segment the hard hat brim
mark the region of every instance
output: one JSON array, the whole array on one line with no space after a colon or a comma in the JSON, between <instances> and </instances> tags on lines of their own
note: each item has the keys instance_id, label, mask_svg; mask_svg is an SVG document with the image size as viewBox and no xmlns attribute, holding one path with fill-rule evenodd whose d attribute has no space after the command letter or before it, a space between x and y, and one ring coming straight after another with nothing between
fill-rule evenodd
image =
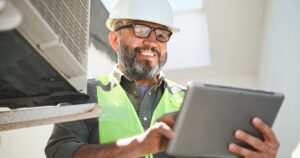
<instances>
[{"instance_id":1,"label":"hard hat brim","mask_svg":"<svg viewBox=\"0 0 300 158\"><path fill-rule=\"evenodd\" d=\"M113 31L115 22L120 20L124 20L126 19L116 19L108 18L106 22L106 26L109 30ZM155 23L161 25L165 26L173 33L181 32L180 31L180 29L174 26L172 26L160 23L154 22ZM151 21L149 21L142 19L129 19L127 18L126 20L136 20L148 22L154 23Z\"/></svg>"}]
</instances>

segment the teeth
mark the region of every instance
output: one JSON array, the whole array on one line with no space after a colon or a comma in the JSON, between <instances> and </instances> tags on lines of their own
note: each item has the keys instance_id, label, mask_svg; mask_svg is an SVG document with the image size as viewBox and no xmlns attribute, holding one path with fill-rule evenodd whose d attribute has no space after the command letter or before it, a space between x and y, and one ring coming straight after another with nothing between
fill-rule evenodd
<instances>
[{"instance_id":1,"label":"teeth","mask_svg":"<svg viewBox=\"0 0 300 158\"><path fill-rule=\"evenodd\" d=\"M141 52L142 55L146 56L150 56L151 57L155 56L155 54L151 52Z\"/></svg>"}]
</instances>

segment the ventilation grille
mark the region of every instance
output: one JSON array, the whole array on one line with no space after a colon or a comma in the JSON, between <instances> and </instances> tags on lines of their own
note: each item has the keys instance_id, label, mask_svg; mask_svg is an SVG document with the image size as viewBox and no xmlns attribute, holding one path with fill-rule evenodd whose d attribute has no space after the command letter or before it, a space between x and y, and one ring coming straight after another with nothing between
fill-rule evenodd
<instances>
[{"instance_id":1,"label":"ventilation grille","mask_svg":"<svg viewBox=\"0 0 300 158\"><path fill-rule=\"evenodd\" d=\"M89 0L30 0L33 5L47 22L54 31L62 40L62 41L74 56L82 65L86 70L87 64L88 37L89 17Z\"/></svg>"}]
</instances>

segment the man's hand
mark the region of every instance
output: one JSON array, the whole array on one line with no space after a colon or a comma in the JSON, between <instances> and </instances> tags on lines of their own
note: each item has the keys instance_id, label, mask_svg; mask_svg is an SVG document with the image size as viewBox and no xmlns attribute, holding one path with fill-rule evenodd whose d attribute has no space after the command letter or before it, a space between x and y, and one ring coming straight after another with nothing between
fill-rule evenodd
<instances>
[{"instance_id":1,"label":"man's hand","mask_svg":"<svg viewBox=\"0 0 300 158\"><path fill-rule=\"evenodd\" d=\"M235 137L240 140L250 145L254 148L257 150L255 151L251 150L237 145L233 143L232 142L229 146L229 150L234 153L238 154L246 158L275 158L279 148L280 144L271 128L261 120L258 118L254 118L252 121L253 125L263 134L263 137L264 141L256 137L250 135L238 129L235 133Z\"/></svg>"},{"instance_id":2,"label":"man's hand","mask_svg":"<svg viewBox=\"0 0 300 158\"><path fill-rule=\"evenodd\" d=\"M172 130L166 123L162 122L158 122L153 125L146 131L142 134L137 137L137 139L140 145L142 155L144 155L150 153L157 153L165 150L166 148L166 141L174 138L174 133Z\"/></svg>"},{"instance_id":3,"label":"man's hand","mask_svg":"<svg viewBox=\"0 0 300 158\"><path fill-rule=\"evenodd\" d=\"M167 113L157 119L157 122L162 122L166 123L169 127L173 128L173 127L175 123L175 122L178 112L170 112L172 113Z\"/></svg>"},{"instance_id":4,"label":"man's hand","mask_svg":"<svg viewBox=\"0 0 300 158\"><path fill-rule=\"evenodd\" d=\"M177 112L173 112L171 113L164 114L164 115L157 119L157 122L141 135L137 136L139 143L140 141L141 150L143 154L150 153L155 153L163 151L166 149L166 145L168 141L169 140L174 138L174 133L172 129L173 125L174 125L177 114Z\"/></svg>"}]
</instances>

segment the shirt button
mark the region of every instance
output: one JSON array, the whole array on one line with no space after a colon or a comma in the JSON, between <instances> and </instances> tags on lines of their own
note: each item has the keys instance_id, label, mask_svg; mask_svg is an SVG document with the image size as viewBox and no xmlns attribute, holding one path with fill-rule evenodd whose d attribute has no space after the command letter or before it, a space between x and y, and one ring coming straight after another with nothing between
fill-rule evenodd
<instances>
[{"instance_id":1,"label":"shirt button","mask_svg":"<svg viewBox=\"0 0 300 158\"><path fill-rule=\"evenodd\" d=\"M149 97L151 94L151 92L149 92Z\"/></svg>"},{"instance_id":2,"label":"shirt button","mask_svg":"<svg viewBox=\"0 0 300 158\"><path fill-rule=\"evenodd\" d=\"M143 117L143 120L146 121L147 121L147 117Z\"/></svg>"},{"instance_id":3,"label":"shirt button","mask_svg":"<svg viewBox=\"0 0 300 158\"><path fill-rule=\"evenodd\" d=\"M136 97L137 99L138 95L136 91L135 90L133 93L134 97Z\"/></svg>"}]
</instances>

